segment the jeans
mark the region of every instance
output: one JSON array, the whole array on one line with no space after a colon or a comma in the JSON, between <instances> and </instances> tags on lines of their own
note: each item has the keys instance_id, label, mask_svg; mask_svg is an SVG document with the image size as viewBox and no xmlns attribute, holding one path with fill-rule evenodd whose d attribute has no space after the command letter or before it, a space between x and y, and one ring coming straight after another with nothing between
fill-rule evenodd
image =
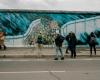
<instances>
[{"instance_id":1,"label":"jeans","mask_svg":"<svg viewBox=\"0 0 100 80\"><path fill-rule=\"evenodd\" d=\"M62 47L56 46L56 58L61 57L61 58L64 57L62 50ZM59 55L59 53L60 53L60 54Z\"/></svg>"}]
</instances>

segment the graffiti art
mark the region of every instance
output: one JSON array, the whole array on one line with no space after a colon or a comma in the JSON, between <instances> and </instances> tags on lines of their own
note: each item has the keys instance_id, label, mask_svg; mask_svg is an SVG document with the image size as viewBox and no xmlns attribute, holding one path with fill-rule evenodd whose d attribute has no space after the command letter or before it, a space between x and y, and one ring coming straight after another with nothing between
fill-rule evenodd
<instances>
[{"instance_id":1,"label":"graffiti art","mask_svg":"<svg viewBox=\"0 0 100 80\"><path fill-rule=\"evenodd\" d=\"M58 31L64 36L68 35L69 32L72 31L74 32L78 40L78 44L82 45L86 45L87 43L87 36L92 32L94 32L96 37L97 44L100 44L100 13L98 12L75 12L69 11L71 12L65 11L59 11L55 12L51 11L40 11L18 10L4 10L0 11L0 29L5 33L6 39L6 44L9 45L11 44L16 45L23 45L28 44L31 39L29 38L36 38L39 33L41 32L44 38L44 44L52 44L54 39L53 39L56 32Z\"/></svg>"}]
</instances>

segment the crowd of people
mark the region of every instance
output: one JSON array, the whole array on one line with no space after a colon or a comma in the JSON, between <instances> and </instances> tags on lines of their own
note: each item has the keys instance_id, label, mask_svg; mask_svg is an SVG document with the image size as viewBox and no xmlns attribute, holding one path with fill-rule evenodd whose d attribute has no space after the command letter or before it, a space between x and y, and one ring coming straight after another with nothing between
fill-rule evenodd
<instances>
[{"instance_id":1,"label":"crowd of people","mask_svg":"<svg viewBox=\"0 0 100 80\"><path fill-rule=\"evenodd\" d=\"M62 35L58 34L57 35L55 39L55 44L57 48L56 49L56 56L55 60L58 60L59 56L57 55L60 55L62 61L63 59L64 61L64 58L62 50L62 44L65 39L68 43L68 47L67 45L66 52L64 53L68 53L68 49L71 53L71 57L70 55L71 58L76 58L76 46L78 42L77 38L76 37L75 33L72 32L72 31L64 38ZM96 54L96 37L94 33L92 31L89 36L87 38L87 43L89 44L90 50L90 56L92 56L92 49L94 49L95 56ZM58 50L60 53L61 54L58 54Z\"/></svg>"},{"instance_id":2,"label":"crowd of people","mask_svg":"<svg viewBox=\"0 0 100 80\"><path fill-rule=\"evenodd\" d=\"M67 41L68 45L66 48L66 52L64 53L68 53L68 49L69 50L71 54L70 57L72 58L76 58L76 46L78 41L74 32L71 31L69 34L64 37L59 33L56 34L54 42L55 42L55 46L56 52L55 60L58 60L60 58L62 60L64 60L64 55L62 50L62 46L65 39ZM96 37L94 33L92 31L89 36L87 38L87 43L89 44L90 50L90 56L92 56L92 49L94 49L95 56L96 54ZM36 42L38 45L37 44L38 48L38 49L41 53L43 42L42 34L40 33L37 38ZM4 32L2 31L0 31L0 49L4 49L5 51L6 47L4 43Z\"/></svg>"},{"instance_id":3,"label":"crowd of people","mask_svg":"<svg viewBox=\"0 0 100 80\"><path fill-rule=\"evenodd\" d=\"M78 41L74 32L71 31L69 34L64 37L59 33L56 34L55 41L54 40L55 44L56 53L55 60L58 60L60 58L62 60L64 60L64 55L62 50L62 46L65 39L67 41L68 45L66 48L66 52L64 53L68 53L68 49L69 50L71 54L70 57L72 58L76 58L76 46L78 42ZM96 54L96 37L94 33L92 31L91 33L87 38L87 43L89 44L90 50L90 56L92 56L92 49L94 49L95 56ZM42 45L42 40L43 42L42 35L41 33L40 33L37 39L38 47L41 51Z\"/></svg>"}]
</instances>

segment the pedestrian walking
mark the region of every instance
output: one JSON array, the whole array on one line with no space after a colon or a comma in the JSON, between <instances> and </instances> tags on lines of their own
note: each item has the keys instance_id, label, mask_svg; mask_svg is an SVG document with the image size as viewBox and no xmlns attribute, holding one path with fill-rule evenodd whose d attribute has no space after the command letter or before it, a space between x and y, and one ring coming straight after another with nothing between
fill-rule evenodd
<instances>
[{"instance_id":1,"label":"pedestrian walking","mask_svg":"<svg viewBox=\"0 0 100 80\"><path fill-rule=\"evenodd\" d=\"M4 48L2 49L6 50L6 47L4 43L4 32L0 32L0 49Z\"/></svg>"},{"instance_id":2,"label":"pedestrian walking","mask_svg":"<svg viewBox=\"0 0 100 80\"><path fill-rule=\"evenodd\" d=\"M62 60L64 60L64 56L62 50L62 44L64 40L64 37L58 33L55 39L56 52L56 55L55 60L58 60L60 56L61 61ZM59 55L59 53L60 53L60 54Z\"/></svg>"},{"instance_id":3,"label":"pedestrian walking","mask_svg":"<svg viewBox=\"0 0 100 80\"><path fill-rule=\"evenodd\" d=\"M71 31L66 37L66 39L68 43L68 47L71 52L71 58L76 58L76 48L77 40L75 34Z\"/></svg>"},{"instance_id":4,"label":"pedestrian walking","mask_svg":"<svg viewBox=\"0 0 100 80\"><path fill-rule=\"evenodd\" d=\"M90 56L92 56L92 49L94 49L95 56L96 54L96 37L94 33L92 31L88 37L88 42L90 49Z\"/></svg>"},{"instance_id":5,"label":"pedestrian walking","mask_svg":"<svg viewBox=\"0 0 100 80\"><path fill-rule=\"evenodd\" d=\"M6 47L4 43L4 33L1 29L0 31L0 49L2 49L2 47L5 51Z\"/></svg>"}]
</instances>

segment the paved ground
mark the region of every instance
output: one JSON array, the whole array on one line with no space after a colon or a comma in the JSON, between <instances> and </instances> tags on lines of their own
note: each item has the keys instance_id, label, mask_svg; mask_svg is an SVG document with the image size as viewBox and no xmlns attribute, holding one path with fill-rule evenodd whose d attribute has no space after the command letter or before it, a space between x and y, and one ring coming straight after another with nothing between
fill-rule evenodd
<instances>
[{"instance_id":1,"label":"paved ground","mask_svg":"<svg viewBox=\"0 0 100 80\"><path fill-rule=\"evenodd\" d=\"M37 49L35 48L8 48L6 51L2 50L0 52L0 80L100 80L100 50L98 47L97 51L97 55L92 57L89 56L89 49L87 48L78 48L77 51L77 58L75 59L71 59L70 57L70 53L66 55L65 56L65 60L59 60L55 61L54 59L55 53L55 49L51 48L44 48L41 53L42 54L42 58L41 55L39 58L39 53ZM65 49L63 49L63 52L65 52Z\"/></svg>"},{"instance_id":2,"label":"paved ground","mask_svg":"<svg viewBox=\"0 0 100 80\"><path fill-rule=\"evenodd\" d=\"M59 60L57 61L45 59L34 59L36 60L32 59L0 59L0 80L100 80L100 59L96 59L90 58L92 59L66 59L63 61Z\"/></svg>"},{"instance_id":3,"label":"paved ground","mask_svg":"<svg viewBox=\"0 0 100 80\"><path fill-rule=\"evenodd\" d=\"M37 57L41 58L39 57L44 58L50 58L55 56L55 49L53 48L44 48L41 52L36 48L8 48L8 49L4 51L5 50L0 50L0 57L3 58L11 58L15 57L28 58L39 58ZM84 57L89 57L90 53L89 48L77 48L77 58L81 57L79 56ZM95 56L92 57L100 57L100 48L98 48L97 51L97 55ZM69 58L70 54L70 51L69 54L65 54L65 50L63 47L63 52L65 56L65 57Z\"/></svg>"}]
</instances>

